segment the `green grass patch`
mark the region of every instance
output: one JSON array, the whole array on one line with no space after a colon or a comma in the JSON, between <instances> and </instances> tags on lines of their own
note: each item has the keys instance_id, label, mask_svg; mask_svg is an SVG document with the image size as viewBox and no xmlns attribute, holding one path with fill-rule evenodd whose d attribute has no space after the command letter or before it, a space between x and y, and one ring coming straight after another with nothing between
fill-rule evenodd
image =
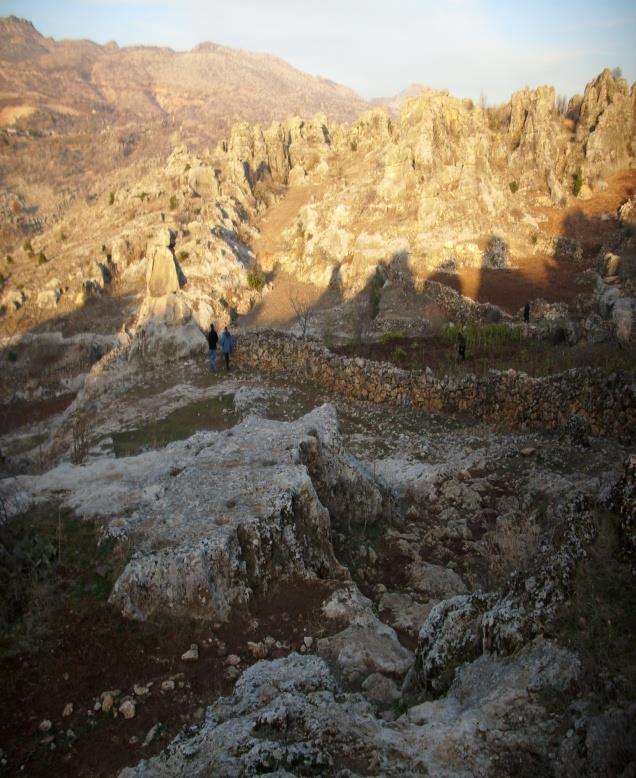
<instances>
[{"instance_id":1,"label":"green grass patch","mask_svg":"<svg viewBox=\"0 0 636 778\"><path fill-rule=\"evenodd\" d=\"M399 340L405 337L405 333L402 331L389 331L382 334L381 340L386 343L390 343L396 340Z\"/></svg>"},{"instance_id":2,"label":"green grass patch","mask_svg":"<svg viewBox=\"0 0 636 778\"><path fill-rule=\"evenodd\" d=\"M200 430L218 430L230 428L238 422L239 417L234 408L233 397L228 395L202 400L177 409L163 419L154 420L149 424L137 429L113 434L114 453L117 457L133 456L143 451L161 448L174 441L186 439Z\"/></svg>"},{"instance_id":3,"label":"green grass patch","mask_svg":"<svg viewBox=\"0 0 636 778\"><path fill-rule=\"evenodd\" d=\"M458 332L462 331L468 344L482 348L495 348L505 344L522 342L524 335L520 328L511 327L502 323L488 323L470 322L461 327L453 326L448 324L443 326L441 330L441 335L449 344L456 343Z\"/></svg>"},{"instance_id":4,"label":"green grass patch","mask_svg":"<svg viewBox=\"0 0 636 778\"><path fill-rule=\"evenodd\" d=\"M247 282L249 288L258 292L261 292L264 287L265 283L265 279L263 274L258 268L253 268L247 271Z\"/></svg>"}]
</instances>

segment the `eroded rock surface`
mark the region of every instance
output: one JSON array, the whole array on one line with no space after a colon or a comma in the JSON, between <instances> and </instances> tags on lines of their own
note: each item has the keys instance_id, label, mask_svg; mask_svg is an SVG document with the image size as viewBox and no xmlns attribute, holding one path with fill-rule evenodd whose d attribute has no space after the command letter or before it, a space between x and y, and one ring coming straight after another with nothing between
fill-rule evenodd
<instances>
[{"instance_id":1,"label":"eroded rock surface","mask_svg":"<svg viewBox=\"0 0 636 778\"><path fill-rule=\"evenodd\" d=\"M382 515L382 495L373 482L340 453L340 437L334 408L326 405L293 423L281 423L250 416L230 431L199 433L186 441L128 459L103 459L79 468L67 463L38 478L21 478L21 487L43 500L54 491L80 515L104 518L106 535L118 538L129 537L136 550L114 587L110 598L128 617L141 618L162 612L225 620L233 606L247 603L256 592L265 592L271 582L295 576L347 577L346 571L337 563L331 543L331 516L319 495L328 503L338 503L334 521L357 515L361 506L375 506L377 519Z\"/></svg>"}]
</instances>

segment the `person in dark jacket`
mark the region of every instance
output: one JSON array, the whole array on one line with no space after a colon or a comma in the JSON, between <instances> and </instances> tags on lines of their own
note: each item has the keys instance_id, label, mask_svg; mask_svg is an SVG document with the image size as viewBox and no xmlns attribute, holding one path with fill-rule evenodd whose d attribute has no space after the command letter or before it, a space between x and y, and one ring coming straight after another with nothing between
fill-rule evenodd
<instances>
[{"instance_id":1,"label":"person in dark jacket","mask_svg":"<svg viewBox=\"0 0 636 778\"><path fill-rule=\"evenodd\" d=\"M227 372L230 368L230 361L229 363L230 354L233 350L233 340L231 335L226 325L221 336L220 342L223 353L224 358Z\"/></svg>"},{"instance_id":2,"label":"person in dark jacket","mask_svg":"<svg viewBox=\"0 0 636 778\"><path fill-rule=\"evenodd\" d=\"M207 337L209 346L209 364L210 370L216 370L216 360L217 350L218 336L213 323L211 323L209 332Z\"/></svg>"},{"instance_id":3,"label":"person in dark jacket","mask_svg":"<svg viewBox=\"0 0 636 778\"><path fill-rule=\"evenodd\" d=\"M526 302L523 309L523 319L525 324L528 324L530 319L530 303Z\"/></svg>"},{"instance_id":4,"label":"person in dark jacket","mask_svg":"<svg viewBox=\"0 0 636 778\"><path fill-rule=\"evenodd\" d=\"M458 356L459 360L464 361L465 359L466 344L466 340L464 334L460 331L457 338Z\"/></svg>"}]
</instances>

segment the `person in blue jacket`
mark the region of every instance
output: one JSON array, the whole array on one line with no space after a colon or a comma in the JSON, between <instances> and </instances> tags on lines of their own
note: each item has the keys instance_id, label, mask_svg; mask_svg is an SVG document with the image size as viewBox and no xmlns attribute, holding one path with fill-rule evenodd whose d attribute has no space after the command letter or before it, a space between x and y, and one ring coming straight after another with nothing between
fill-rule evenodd
<instances>
[{"instance_id":1,"label":"person in blue jacket","mask_svg":"<svg viewBox=\"0 0 636 778\"><path fill-rule=\"evenodd\" d=\"M230 354L233 350L234 345L233 343L233 339L226 325L221 336L220 341L221 347L223 354L227 372L230 368Z\"/></svg>"}]
</instances>

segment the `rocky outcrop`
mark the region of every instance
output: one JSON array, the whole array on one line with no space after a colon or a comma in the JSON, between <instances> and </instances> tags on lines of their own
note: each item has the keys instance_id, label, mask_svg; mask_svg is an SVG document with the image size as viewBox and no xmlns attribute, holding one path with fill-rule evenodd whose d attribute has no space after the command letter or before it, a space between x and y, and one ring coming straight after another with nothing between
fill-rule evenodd
<instances>
[{"instance_id":1,"label":"rocky outcrop","mask_svg":"<svg viewBox=\"0 0 636 778\"><path fill-rule=\"evenodd\" d=\"M241 676L231 696L222 699L209 709L204 725L192 733L180 735L163 753L120 772L120 778L173 778L185 774L198 778L212 774L230 776L266 774L275 776L351 774L351 768L392 778L429 775L442 776L511 774L529 763L540 775L555 767L554 743L562 740L563 719L549 717L541 700L566 693L581 672L577 658L549 641L538 639L508 660L485 656L462 667L446 698L416 705L390 724L374 715L373 707L359 695L342 693L322 659L293 654L281 660L259 662ZM620 753L626 737L615 737L613 747L594 740L592 734L597 728L590 727L589 752L578 752L580 775L600 774L611 765L625 765ZM557 767L567 766L567 759Z\"/></svg>"},{"instance_id":2,"label":"rocky outcrop","mask_svg":"<svg viewBox=\"0 0 636 778\"><path fill-rule=\"evenodd\" d=\"M413 662L413 654L400 643L394 630L379 620L373 611L371 602L355 588L339 590L322 606L325 618L348 622L348 626L340 632L330 637L318 640L317 652L334 665L339 676L348 687L360 688L370 677L379 675L401 681ZM378 692L377 684L371 681L375 688Z\"/></svg>"},{"instance_id":3,"label":"rocky outcrop","mask_svg":"<svg viewBox=\"0 0 636 778\"><path fill-rule=\"evenodd\" d=\"M476 593L458 596L441 602L432 609L420 631L415 664L404 684L408 688L419 686L438 694L450 686L456 667L486 651L500 656L511 654L543 632L569 594L576 564L581 559L585 557L596 533L590 509L584 499L580 498L556 510L551 523L559 529L560 541L556 544L545 539L540 548L540 552L529 575L514 574L509 589L502 598L494 594Z\"/></svg>"},{"instance_id":4,"label":"rocky outcrop","mask_svg":"<svg viewBox=\"0 0 636 778\"><path fill-rule=\"evenodd\" d=\"M175 237L168 228L161 230L148 250L148 261L146 278L147 286L147 291L150 297L158 298L178 291L181 286L174 255L171 248L174 244Z\"/></svg>"},{"instance_id":5,"label":"rocky outcrop","mask_svg":"<svg viewBox=\"0 0 636 778\"><path fill-rule=\"evenodd\" d=\"M140 307L131 341L126 348L126 359L149 362L166 362L204 356L207 351L207 341L194 316L186 297L180 293L160 296L148 295Z\"/></svg>"},{"instance_id":6,"label":"rocky outcrop","mask_svg":"<svg viewBox=\"0 0 636 778\"><path fill-rule=\"evenodd\" d=\"M632 98L626 81L621 78L616 79L609 70L605 69L596 79L587 85L580 108L576 133L577 141L583 145L586 167L589 172L596 172L602 167L609 169L622 167L634 153L633 143L633 126L634 120Z\"/></svg>"},{"instance_id":7,"label":"rocky outcrop","mask_svg":"<svg viewBox=\"0 0 636 778\"><path fill-rule=\"evenodd\" d=\"M202 432L187 440L127 459L99 459L79 467L66 462L41 477L23 477L19 486L35 500L54 493L80 516L99 517L104 521L106 538L129 539L135 551L115 584L109 600L130 618L143 619L153 614L185 615L225 621L233 610L249 603L256 594L266 593L273 582L296 577L347 578L347 572L335 559L331 542L332 518L335 525L346 520L361 521L361 511L370 510L369 520L383 516L383 493L352 459L343 455L334 407L326 405L291 423L269 421L252 415L228 432Z\"/></svg>"}]
</instances>

